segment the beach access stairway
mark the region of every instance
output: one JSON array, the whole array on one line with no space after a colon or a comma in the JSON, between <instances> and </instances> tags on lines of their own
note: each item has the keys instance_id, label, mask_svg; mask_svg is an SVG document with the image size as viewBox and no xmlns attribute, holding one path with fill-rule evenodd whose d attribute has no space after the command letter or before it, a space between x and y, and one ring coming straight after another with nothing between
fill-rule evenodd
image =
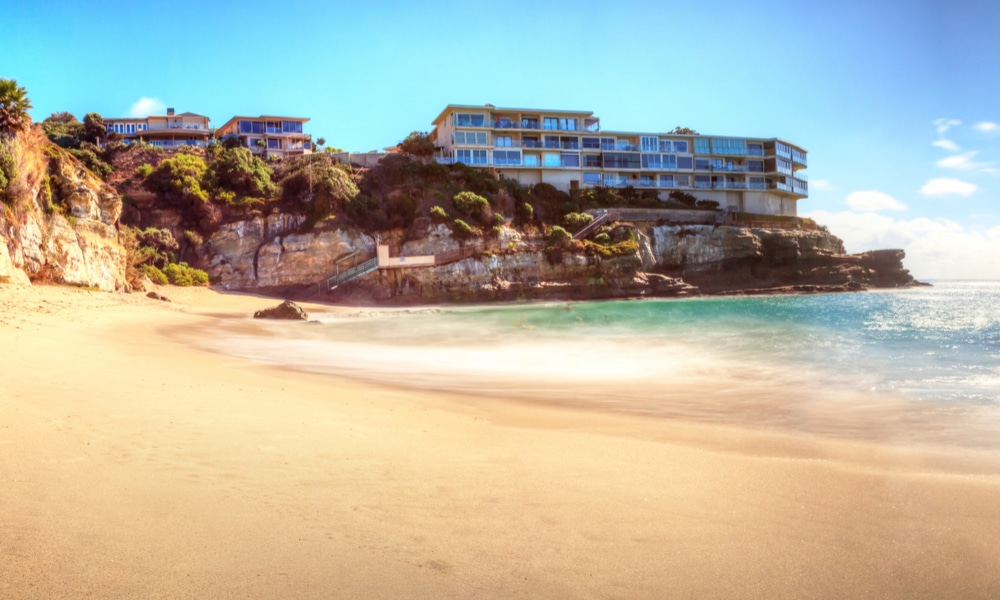
<instances>
[{"instance_id":1,"label":"beach access stairway","mask_svg":"<svg viewBox=\"0 0 1000 600\"><path fill-rule=\"evenodd\" d=\"M610 213L606 210L601 211L595 211L591 213L595 218L587 225L573 235L573 239L577 240L584 239L596 230L610 219Z\"/></svg>"},{"instance_id":2,"label":"beach access stairway","mask_svg":"<svg viewBox=\"0 0 1000 600\"><path fill-rule=\"evenodd\" d=\"M355 252L336 260L336 274L319 284L320 291L331 291L380 269L415 268L424 268L445 265L480 255L485 252L501 250L503 246L499 241L491 240L467 245L433 255L406 257L390 257L388 247L383 245L378 246L376 256L362 260L360 252Z\"/></svg>"}]
</instances>

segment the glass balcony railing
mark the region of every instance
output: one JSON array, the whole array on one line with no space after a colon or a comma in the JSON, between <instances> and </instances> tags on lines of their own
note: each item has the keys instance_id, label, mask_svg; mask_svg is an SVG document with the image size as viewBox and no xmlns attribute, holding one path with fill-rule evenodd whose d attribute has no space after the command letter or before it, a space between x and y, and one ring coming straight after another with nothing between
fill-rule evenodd
<instances>
[{"instance_id":1,"label":"glass balcony railing","mask_svg":"<svg viewBox=\"0 0 1000 600\"><path fill-rule=\"evenodd\" d=\"M715 165L710 169L714 172L746 172L748 168L744 165Z\"/></svg>"},{"instance_id":2,"label":"glass balcony railing","mask_svg":"<svg viewBox=\"0 0 1000 600\"><path fill-rule=\"evenodd\" d=\"M747 155L761 157L765 156L765 151L761 148L747 148Z\"/></svg>"}]
</instances>

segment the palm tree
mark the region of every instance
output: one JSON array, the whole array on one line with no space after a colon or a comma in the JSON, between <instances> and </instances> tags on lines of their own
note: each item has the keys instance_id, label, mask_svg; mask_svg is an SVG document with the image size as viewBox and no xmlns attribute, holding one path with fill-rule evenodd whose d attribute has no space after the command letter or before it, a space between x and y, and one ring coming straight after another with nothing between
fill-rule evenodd
<instances>
[{"instance_id":1,"label":"palm tree","mask_svg":"<svg viewBox=\"0 0 1000 600\"><path fill-rule=\"evenodd\" d=\"M27 112L32 106L23 87L18 86L15 80L0 78L0 134L14 134L18 132L27 130L31 122L30 117Z\"/></svg>"}]
</instances>

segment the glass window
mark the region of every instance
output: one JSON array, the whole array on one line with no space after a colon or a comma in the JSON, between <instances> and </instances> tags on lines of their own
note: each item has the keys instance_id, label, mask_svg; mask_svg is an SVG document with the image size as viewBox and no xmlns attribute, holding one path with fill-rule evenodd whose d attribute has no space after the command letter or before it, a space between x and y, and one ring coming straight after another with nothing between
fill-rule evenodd
<instances>
[{"instance_id":1,"label":"glass window","mask_svg":"<svg viewBox=\"0 0 1000 600\"><path fill-rule=\"evenodd\" d=\"M673 151L679 153L688 153L688 141L673 141Z\"/></svg>"},{"instance_id":2,"label":"glass window","mask_svg":"<svg viewBox=\"0 0 1000 600\"><path fill-rule=\"evenodd\" d=\"M561 137L560 139L561 147L565 149L579 149L579 139L575 137Z\"/></svg>"},{"instance_id":3,"label":"glass window","mask_svg":"<svg viewBox=\"0 0 1000 600\"><path fill-rule=\"evenodd\" d=\"M561 157L562 161L562 166L567 167L580 167L580 157L579 153L562 153Z\"/></svg>"},{"instance_id":4,"label":"glass window","mask_svg":"<svg viewBox=\"0 0 1000 600\"><path fill-rule=\"evenodd\" d=\"M601 168L601 159L600 155L594 154L583 154L583 166L589 168Z\"/></svg>"},{"instance_id":5,"label":"glass window","mask_svg":"<svg viewBox=\"0 0 1000 600\"><path fill-rule=\"evenodd\" d=\"M695 170L710 170L710 159L704 159L698 158L700 159L695 159Z\"/></svg>"},{"instance_id":6,"label":"glass window","mask_svg":"<svg viewBox=\"0 0 1000 600\"><path fill-rule=\"evenodd\" d=\"M544 148L560 148L559 140L559 136L544 136Z\"/></svg>"},{"instance_id":7,"label":"glass window","mask_svg":"<svg viewBox=\"0 0 1000 600\"><path fill-rule=\"evenodd\" d=\"M749 172L760 172L760 173L764 172L764 161L751 160L747 162Z\"/></svg>"},{"instance_id":8,"label":"glass window","mask_svg":"<svg viewBox=\"0 0 1000 600\"><path fill-rule=\"evenodd\" d=\"M559 121L559 128L563 130L568 130L573 131L577 130L577 119L573 118L560 118Z\"/></svg>"},{"instance_id":9,"label":"glass window","mask_svg":"<svg viewBox=\"0 0 1000 600\"><path fill-rule=\"evenodd\" d=\"M560 155L556 153L544 153L543 156L544 166L549 167L557 167L561 166Z\"/></svg>"},{"instance_id":10,"label":"glass window","mask_svg":"<svg viewBox=\"0 0 1000 600\"><path fill-rule=\"evenodd\" d=\"M659 177L660 187L674 187L674 175L660 175Z\"/></svg>"},{"instance_id":11,"label":"glass window","mask_svg":"<svg viewBox=\"0 0 1000 600\"><path fill-rule=\"evenodd\" d=\"M711 187L711 176L704 176L696 175L694 178L694 188L700 188L705 189Z\"/></svg>"},{"instance_id":12,"label":"glass window","mask_svg":"<svg viewBox=\"0 0 1000 600\"><path fill-rule=\"evenodd\" d=\"M641 156L641 165L643 169L661 169L661 155L657 154L643 153Z\"/></svg>"},{"instance_id":13,"label":"glass window","mask_svg":"<svg viewBox=\"0 0 1000 600\"><path fill-rule=\"evenodd\" d=\"M512 147L512 136L495 136L495 147Z\"/></svg>"},{"instance_id":14,"label":"glass window","mask_svg":"<svg viewBox=\"0 0 1000 600\"><path fill-rule=\"evenodd\" d=\"M556 118L547 118L549 117L543 119L543 128L546 130L557 130L559 127L559 120Z\"/></svg>"},{"instance_id":15,"label":"glass window","mask_svg":"<svg viewBox=\"0 0 1000 600\"><path fill-rule=\"evenodd\" d=\"M539 159L538 155L534 154L527 154L523 156L525 166L530 166L535 167L539 166Z\"/></svg>"},{"instance_id":16,"label":"glass window","mask_svg":"<svg viewBox=\"0 0 1000 600\"><path fill-rule=\"evenodd\" d=\"M583 175L583 181L584 185L600 185L601 181L601 177L600 173L586 173L586 171Z\"/></svg>"},{"instance_id":17,"label":"glass window","mask_svg":"<svg viewBox=\"0 0 1000 600\"><path fill-rule=\"evenodd\" d=\"M676 175L674 180L675 184L675 187L689 187L689 176L685 175Z\"/></svg>"},{"instance_id":18,"label":"glass window","mask_svg":"<svg viewBox=\"0 0 1000 600\"><path fill-rule=\"evenodd\" d=\"M582 140L582 147L585 149L601 149L600 139L592 137L583 137Z\"/></svg>"},{"instance_id":19,"label":"glass window","mask_svg":"<svg viewBox=\"0 0 1000 600\"><path fill-rule=\"evenodd\" d=\"M677 169L677 156L672 154L663 154L662 157L662 168L667 169Z\"/></svg>"},{"instance_id":20,"label":"glass window","mask_svg":"<svg viewBox=\"0 0 1000 600\"><path fill-rule=\"evenodd\" d=\"M615 138L601 138L601 146L602 150L614 150L615 148L616 142Z\"/></svg>"},{"instance_id":21,"label":"glass window","mask_svg":"<svg viewBox=\"0 0 1000 600\"><path fill-rule=\"evenodd\" d=\"M472 164L472 159L471 150L456 150L456 160L463 163L468 164Z\"/></svg>"},{"instance_id":22,"label":"glass window","mask_svg":"<svg viewBox=\"0 0 1000 600\"><path fill-rule=\"evenodd\" d=\"M295 121L282 121L282 131L285 133L302 133L302 123Z\"/></svg>"},{"instance_id":23,"label":"glass window","mask_svg":"<svg viewBox=\"0 0 1000 600\"><path fill-rule=\"evenodd\" d=\"M497 150L493 152L494 164L499 165L521 165L521 155L519 151Z\"/></svg>"},{"instance_id":24,"label":"glass window","mask_svg":"<svg viewBox=\"0 0 1000 600\"><path fill-rule=\"evenodd\" d=\"M522 128L529 129L539 129L538 119L532 118L524 118L521 122Z\"/></svg>"},{"instance_id":25,"label":"glass window","mask_svg":"<svg viewBox=\"0 0 1000 600\"><path fill-rule=\"evenodd\" d=\"M604 153L604 168L624 168L637 169L641 167L640 153Z\"/></svg>"},{"instance_id":26,"label":"glass window","mask_svg":"<svg viewBox=\"0 0 1000 600\"><path fill-rule=\"evenodd\" d=\"M604 174L604 183L606 187L615 187L617 184L618 177L614 174Z\"/></svg>"},{"instance_id":27,"label":"glass window","mask_svg":"<svg viewBox=\"0 0 1000 600\"><path fill-rule=\"evenodd\" d=\"M267 149L280 149L281 147L280 139L267 139Z\"/></svg>"},{"instance_id":28,"label":"glass window","mask_svg":"<svg viewBox=\"0 0 1000 600\"><path fill-rule=\"evenodd\" d=\"M472 150L472 164L488 164L488 154L486 150Z\"/></svg>"},{"instance_id":29,"label":"glass window","mask_svg":"<svg viewBox=\"0 0 1000 600\"><path fill-rule=\"evenodd\" d=\"M690 156L677 156L677 168L680 169L691 170L693 167L693 158Z\"/></svg>"},{"instance_id":30,"label":"glass window","mask_svg":"<svg viewBox=\"0 0 1000 600\"><path fill-rule=\"evenodd\" d=\"M239 132L246 134L252 133L251 126L251 121L241 120L239 123Z\"/></svg>"},{"instance_id":31,"label":"glass window","mask_svg":"<svg viewBox=\"0 0 1000 600\"><path fill-rule=\"evenodd\" d=\"M710 138L695 138L694 143L694 153L699 154L711 154L710 143Z\"/></svg>"},{"instance_id":32,"label":"glass window","mask_svg":"<svg viewBox=\"0 0 1000 600\"><path fill-rule=\"evenodd\" d=\"M747 154L754 156L764 156L763 145L758 143L752 143L748 145L748 150Z\"/></svg>"},{"instance_id":33,"label":"glass window","mask_svg":"<svg viewBox=\"0 0 1000 600\"><path fill-rule=\"evenodd\" d=\"M659 147L659 142L658 137L652 136L641 136L641 152L658 152L660 148Z\"/></svg>"}]
</instances>

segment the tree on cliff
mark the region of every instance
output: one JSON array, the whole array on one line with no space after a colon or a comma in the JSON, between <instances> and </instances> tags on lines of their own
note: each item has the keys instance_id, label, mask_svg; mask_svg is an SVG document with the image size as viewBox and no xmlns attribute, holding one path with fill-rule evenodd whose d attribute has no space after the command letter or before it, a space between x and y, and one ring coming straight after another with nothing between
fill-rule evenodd
<instances>
[{"instance_id":1,"label":"tree on cliff","mask_svg":"<svg viewBox=\"0 0 1000 600\"><path fill-rule=\"evenodd\" d=\"M0 135L12 135L22 131L26 131L30 125L31 119L27 111L32 108L25 89L17 85L16 80L0 78Z\"/></svg>"},{"instance_id":2,"label":"tree on cliff","mask_svg":"<svg viewBox=\"0 0 1000 600\"><path fill-rule=\"evenodd\" d=\"M699 135L697 131L690 128L677 126L672 130L668 132L668 134L691 135Z\"/></svg>"},{"instance_id":3,"label":"tree on cliff","mask_svg":"<svg viewBox=\"0 0 1000 600\"><path fill-rule=\"evenodd\" d=\"M405 153L420 157L429 157L433 155L435 150L435 146L426 133L413 131L399 144L399 149Z\"/></svg>"},{"instance_id":4,"label":"tree on cliff","mask_svg":"<svg viewBox=\"0 0 1000 600\"><path fill-rule=\"evenodd\" d=\"M42 121L41 125L46 136L55 144L65 149L75 149L79 148L83 139L86 134L85 125L79 121L74 115L68 112L58 112L51 115Z\"/></svg>"},{"instance_id":5,"label":"tree on cliff","mask_svg":"<svg viewBox=\"0 0 1000 600\"><path fill-rule=\"evenodd\" d=\"M92 143L97 144L107 137L107 130L102 117L99 113L93 112L85 115L83 123L86 140Z\"/></svg>"}]
</instances>

